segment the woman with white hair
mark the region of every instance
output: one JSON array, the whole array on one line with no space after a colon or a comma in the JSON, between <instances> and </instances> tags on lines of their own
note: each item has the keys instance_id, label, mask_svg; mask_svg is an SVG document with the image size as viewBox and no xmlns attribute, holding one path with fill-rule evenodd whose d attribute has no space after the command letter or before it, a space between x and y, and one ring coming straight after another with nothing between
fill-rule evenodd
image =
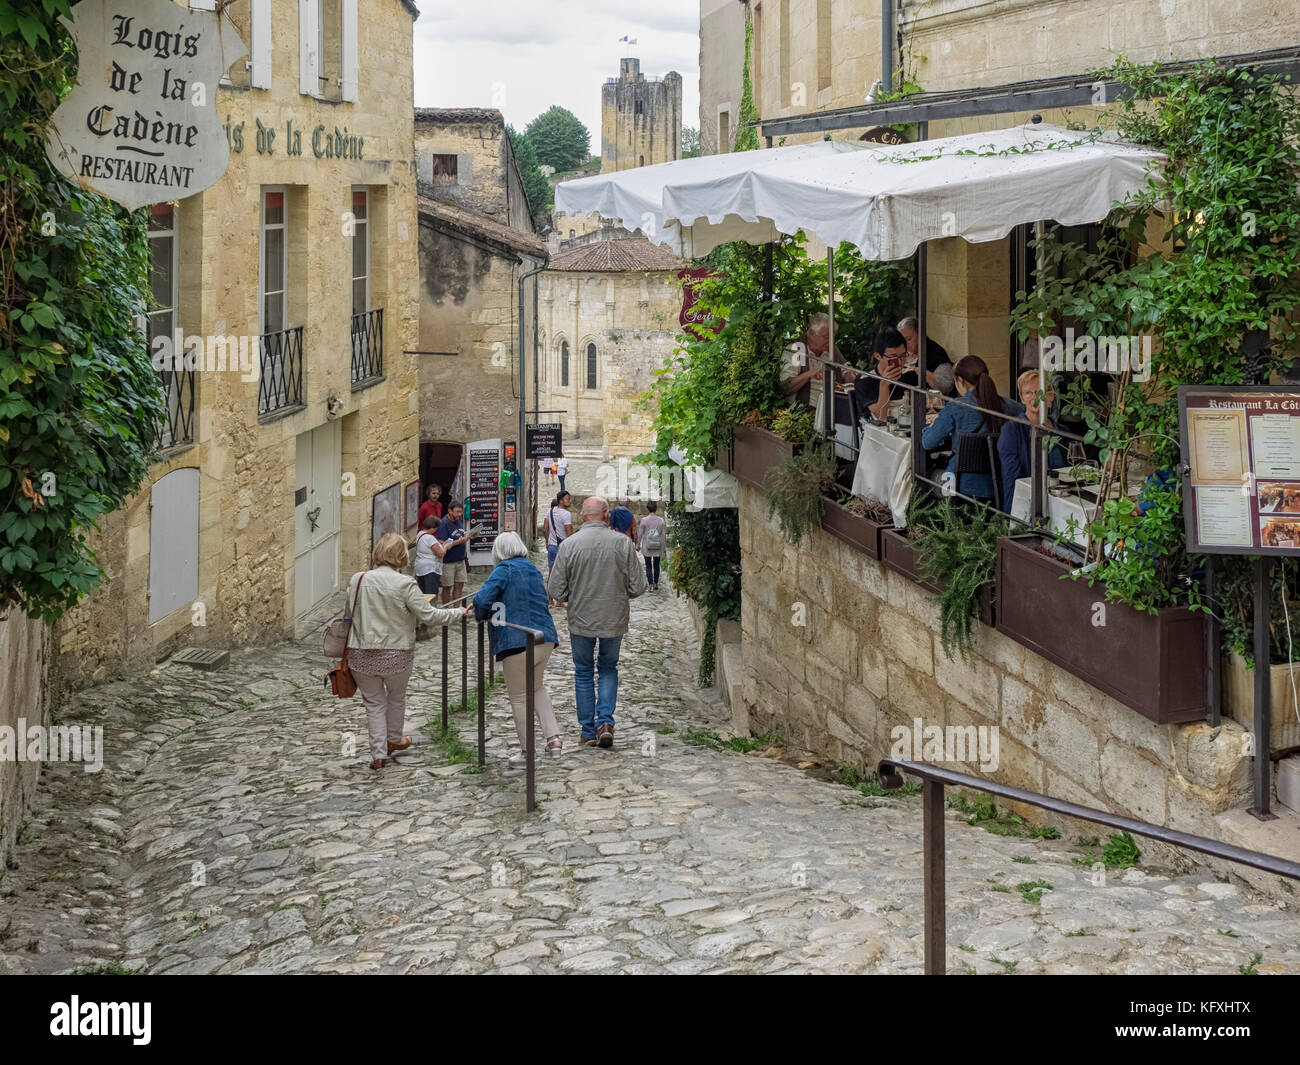
<instances>
[{"instance_id":1,"label":"woman with white hair","mask_svg":"<svg viewBox=\"0 0 1300 1065\"><path fill-rule=\"evenodd\" d=\"M527 550L521 538L515 532L505 532L496 537L492 551L494 568L473 599L473 609L478 620L502 621L540 631L545 639L534 644L534 704L548 756L559 757L563 751L560 729L543 682L545 667L558 642L558 635L549 610L546 586L538 569L527 557ZM490 650L496 661L502 664L521 750L510 758L510 765L524 765L526 760L527 692L526 634L495 623L489 627Z\"/></svg>"}]
</instances>

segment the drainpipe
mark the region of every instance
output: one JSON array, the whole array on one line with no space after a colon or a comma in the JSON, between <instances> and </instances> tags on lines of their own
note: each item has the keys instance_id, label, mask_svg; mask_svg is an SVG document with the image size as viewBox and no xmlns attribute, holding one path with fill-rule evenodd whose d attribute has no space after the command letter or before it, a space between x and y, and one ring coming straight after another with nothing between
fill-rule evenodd
<instances>
[{"instance_id":1,"label":"drainpipe","mask_svg":"<svg viewBox=\"0 0 1300 1065\"><path fill-rule=\"evenodd\" d=\"M895 55L897 47L897 40L895 0L882 0L881 11L882 84L882 92L889 93L895 91Z\"/></svg>"},{"instance_id":2,"label":"drainpipe","mask_svg":"<svg viewBox=\"0 0 1300 1065\"><path fill-rule=\"evenodd\" d=\"M516 457L516 467L521 473L518 514L521 533L525 513L531 514L530 523L535 526L535 502L531 497L530 486L522 476L527 414L527 385L525 351L526 339L525 282L544 271L550 263L549 251L541 259L521 254L522 260L536 264L534 269L521 273L518 284L519 328L519 389L519 422ZM534 363L536 367L537 349L537 292L535 283L534 316ZM529 527L529 541L534 536L535 528Z\"/></svg>"}]
</instances>

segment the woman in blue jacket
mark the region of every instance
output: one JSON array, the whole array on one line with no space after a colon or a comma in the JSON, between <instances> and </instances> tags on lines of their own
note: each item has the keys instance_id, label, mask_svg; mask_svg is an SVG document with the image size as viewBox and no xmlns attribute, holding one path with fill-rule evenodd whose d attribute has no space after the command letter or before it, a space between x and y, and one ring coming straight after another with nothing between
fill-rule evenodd
<instances>
[{"instance_id":1,"label":"woman in blue jacket","mask_svg":"<svg viewBox=\"0 0 1300 1065\"><path fill-rule=\"evenodd\" d=\"M560 729L543 682L545 667L558 642L557 632L549 610L546 588L540 573L529 559L522 539L515 532L505 532L494 540L492 555L495 567L473 599L474 615L480 620L503 621L542 632L545 640L534 644L534 704L548 755L559 757L563 751ZM502 665L521 750L510 758L510 765L523 765L526 761L527 695L526 637L523 632L494 623L488 629L491 653Z\"/></svg>"},{"instance_id":2,"label":"woman in blue jacket","mask_svg":"<svg viewBox=\"0 0 1300 1065\"><path fill-rule=\"evenodd\" d=\"M994 493L992 480L987 474L964 474L960 486L955 484L957 463L956 438L958 434L985 432L998 436L1003 429L1004 420L986 412L999 410L1008 415L1022 416L1024 412L1023 404L1000 396L984 360L977 356L969 355L959 360L954 369L954 380L958 398L945 404L932 423L922 433L922 445L928 451L947 446L953 447L953 456L947 468L954 482L954 488L964 495L980 499L991 499Z\"/></svg>"},{"instance_id":3,"label":"woman in blue jacket","mask_svg":"<svg viewBox=\"0 0 1300 1065\"><path fill-rule=\"evenodd\" d=\"M1009 422L1000 435L997 446L1000 461L1003 490L1003 510L1009 515L1012 511L1016 479L1032 476L1033 435L1030 427L1018 422ZM1054 397L1050 384L1044 397L1038 401L1039 375L1038 370L1028 370L1020 375L1017 382L1020 399L1025 408L1025 416L1029 421L1050 430L1053 424L1042 416L1051 407ZM1057 444L1050 448L1047 461L1049 469L1056 469L1067 464L1066 452Z\"/></svg>"}]
</instances>

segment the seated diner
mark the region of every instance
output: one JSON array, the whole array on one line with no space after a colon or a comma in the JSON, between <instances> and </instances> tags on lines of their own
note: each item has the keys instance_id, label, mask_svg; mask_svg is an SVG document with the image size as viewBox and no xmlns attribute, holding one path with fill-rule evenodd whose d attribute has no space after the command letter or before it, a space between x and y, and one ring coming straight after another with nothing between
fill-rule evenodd
<instances>
[{"instance_id":1,"label":"seated diner","mask_svg":"<svg viewBox=\"0 0 1300 1065\"><path fill-rule=\"evenodd\" d=\"M1004 429L1004 421L989 411L999 411L1008 415L1020 416L1025 413L1022 403L1001 396L984 360L978 356L968 355L961 359L954 368L954 380L958 398L948 402L933 416L922 434L922 445L928 452L950 446L953 450L944 479L953 483L953 490L977 499L991 499L994 495L992 479L987 473L964 473L959 486L956 482L958 467L957 439L961 434L988 433L996 438Z\"/></svg>"},{"instance_id":2,"label":"seated diner","mask_svg":"<svg viewBox=\"0 0 1300 1065\"><path fill-rule=\"evenodd\" d=\"M1003 487L1003 509L1011 514L1016 480L1031 476L1033 435L1030 427L1018 422L1008 422L1003 425L997 444ZM1019 398L1025 409L1025 416L1029 421L1048 429L1054 427L1045 415L1051 408L1054 398L1050 383L1043 396L1039 396L1039 374L1037 370L1027 370L1020 375L1017 381ZM1054 469L1068 464L1065 450L1057 443L1050 450L1048 456L1048 469Z\"/></svg>"}]
</instances>

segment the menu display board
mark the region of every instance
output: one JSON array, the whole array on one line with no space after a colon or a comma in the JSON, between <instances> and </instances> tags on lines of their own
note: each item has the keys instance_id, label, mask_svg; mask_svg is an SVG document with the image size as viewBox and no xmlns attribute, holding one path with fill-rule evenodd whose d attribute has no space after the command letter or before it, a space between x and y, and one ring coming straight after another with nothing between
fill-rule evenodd
<instances>
[{"instance_id":1,"label":"menu display board","mask_svg":"<svg viewBox=\"0 0 1300 1065\"><path fill-rule=\"evenodd\" d=\"M1266 386L1180 386L1178 390L1181 441L1184 465L1184 510L1189 551L1249 555L1300 555L1300 390Z\"/></svg>"},{"instance_id":2,"label":"menu display board","mask_svg":"<svg viewBox=\"0 0 1300 1065\"><path fill-rule=\"evenodd\" d=\"M525 458L558 459L562 453L562 423L542 423L540 424L526 424L525 429Z\"/></svg>"},{"instance_id":3,"label":"menu display board","mask_svg":"<svg viewBox=\"0 0 1300 1065\"><path fill-rule=\"evenodd\" d=\"M466 523L472 535L468 545L472 563L490 562L492 544L499 532L499 480L501 456L501 441L497 439L474 442L467 446L468 490L469 509Z\"/></svg>"}]
</instances>

